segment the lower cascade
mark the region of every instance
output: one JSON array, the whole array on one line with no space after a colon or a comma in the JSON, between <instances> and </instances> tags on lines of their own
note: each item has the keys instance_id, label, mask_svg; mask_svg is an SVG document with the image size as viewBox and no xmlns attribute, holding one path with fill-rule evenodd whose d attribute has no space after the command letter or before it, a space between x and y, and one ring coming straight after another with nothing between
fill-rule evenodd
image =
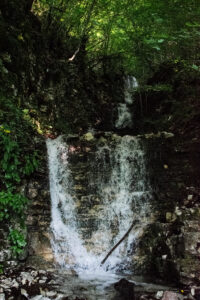
<instances>
[{"instance_id":1,"label":"lower cascade","mask_svg":"<svg viewBox=\"0 0 200 300\"><path fill-rule=\"evenodd\" d=\"M60 136L54 140L48 139L47 143L49 166L50 188L52 205L51 209L52 219L51 223L52 235L52 244L55 260L59 266L66 268L73 268L79 273L83 272L108 271L129 270L134 260L134 256L137 250L137 244L146 225L150 222L151 208L150 202L151 196L151 188L146 169L145 154L141 138L130 136L121 137L115 134L108 133L91 141L65 136ZM102 267L101 262L114 245L121 239L128 230L132 223L135 224L127 237L110 255Z\"/></svg>"}]
</instances>

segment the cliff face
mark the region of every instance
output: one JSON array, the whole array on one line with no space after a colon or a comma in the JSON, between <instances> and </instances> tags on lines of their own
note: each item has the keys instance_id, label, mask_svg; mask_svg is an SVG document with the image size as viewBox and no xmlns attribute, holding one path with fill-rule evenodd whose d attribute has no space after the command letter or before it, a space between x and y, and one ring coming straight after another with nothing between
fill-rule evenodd
<instances>
[{"instance_id":1,"label":"cliff face","mask_svg":"<svg viewBox=\"0 0 200 300\"><path fill-rule=\"evenodd\" d=\"M137 130L141 132L155 132L162 130L170 132L174 135L171 139L163 140L158 142L151 140L148 146L149 152L149 168L155 193L156 204L155 208L158 213L157 221L149 227L149 230L141 241L141 255L149 253L147 264L153 273L158 274L164 279L170 278L172 271L175 279L177 278L186 283L198 282L200 269L198 265L199 255L199 199L199 182L200 174L198 166L199 158L199 115L200 111L198 102L199 94L198 82L199 82L198 74L189 73L185 74L183 66L179 65L166 64L162 65L161 67L149 81L135 103L135 109L137 117L135 123Z\"/></svg>"}]
</instances>

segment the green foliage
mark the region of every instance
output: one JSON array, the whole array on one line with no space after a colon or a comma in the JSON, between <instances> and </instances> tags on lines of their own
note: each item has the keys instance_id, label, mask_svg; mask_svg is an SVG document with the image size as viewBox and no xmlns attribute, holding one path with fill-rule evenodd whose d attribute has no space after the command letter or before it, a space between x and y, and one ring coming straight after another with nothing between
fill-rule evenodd
<instances>
[{"instance_id":1,"label":"green foliage","mask_svg":"<svg viewBox=\"0 0 200 300\"><path fill-rule=\"evenodd\" d=\"M20 182L24 175L29 175L34 172L38 165L37 156L37 152L33 152L32 154L24 154L24 150L19 143L16 138L15 133L7 124L2 124L4 125L0 125L0 144L2 151L0 155L0 160L1 170L0 175L2 181L8 189L14 184L20 183Z\"/></svg>"},{"instance_id":2,"label":"green foliage","mask_svg":"<svg viewBox=\"0 0 200 300\"><path fill-rule=\"evenodd\" d=\"M25 214L28 199L18 192L22 179L32 174L38 168L38 153L33 147L32 137L33 131L31 124L25 119L23 112L17 107L15 98L8 99L1 95L0 98L1 107L0 114L0 146L1 150L0 157L0 222L5 222L11 228L8 237L13 253L15 256L20 253L26 244L24 236L21 230L24 226ZM16 228L12 228L14 223Z\"/></svg>"},{"instance_id":3,"label":"green foliage","mask_svg":"<svg viewBox=\"0 0 200 300\"><path fill-rule=\"evenodd\" d=\"M24 236L25 235L18 230L16 229L11 229L9 233L8 238L11 244L11 249L14 255L16 256L22 252L24 247L26 246L26 242Z\"/></svg>"},{"instance_id":4,"label":"green foliage","mask_svg":"<svg viewBox=\"0 0 200 300\"><path fill-rule=\"evenodd\" d=\"M0 100L3 109L0 113L0 121L4 121L0 126L0 145L1 149L0 158L0 176L1 186L7 188L12 189L18 184L19 184L25 175L29 175L37 169L38 165L38 154L35 150L30 148L31 135L33 131L31 125L27 121L23 119L23 112L16 108L12 101L5 98L1 96Z\"/></svg>"},{"instance_id":5,"label":"green foliage","mask_svg":"<svg viewBox=\"0 0 200 300\"><path fill-rule=\"evenodd\" d=\"M12 192L8 191L1 191L0 194L0 222L6 220L10 220L14 218L23 221L24 214L24 210L27 204L27 198L19 194L13 194Z\"/></svg>"},{"instance_id":6,"label":"green foliage","mask_svg":"<svg viewBox=\"0 0 200 300\"><path fill-rule=\"evenodd\" d=\"M85 35L87 39L86 47L89 60L93 60L108 55L120 55L123 57L122 66L128 72L133 72L140 77L146 78L152 70L164 61L186 59L191 66L196 65L198 68L200 25L199 21L200 13L200 2L197 0L168 0L164 1L156 0L114 0L110 1L106 0L65 1L57 0L40 0L35 3L34 9L37 14L41 16L45 16L48 27L50 18L60 23L60 28L64 28L69 37L77 37L80 46Z\"/></svg>"},{"instance_id":7,"label":"green foliage","mask_svg":"<svg viewBox=\"0 0 200 300\"><path fill-rule=\"evenodd\" d=\"M3 274L4 270L3 266L4 265L0 264L0 275Z\"/></svg>"}]
</instances>

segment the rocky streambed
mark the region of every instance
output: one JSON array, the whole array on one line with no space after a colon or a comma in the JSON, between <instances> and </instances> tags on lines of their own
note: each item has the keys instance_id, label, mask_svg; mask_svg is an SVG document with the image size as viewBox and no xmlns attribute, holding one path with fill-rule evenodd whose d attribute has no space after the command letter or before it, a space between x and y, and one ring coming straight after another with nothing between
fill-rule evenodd
<instances>
[{"instance_id":1,"label":"rocky streambed","mask_svg":"<svg viewBox=\"0 0 200 300\"><path fill-rule=\"evenodd\" d=\"M20 269L7 271L7 273L0 276L0 300L47 300L51 299L62 300L120 300L124 299L127 300L152 300L156 299L167 300L182 300L191 299L196 300L200 299L200 287L192 286L178 288L165 286L166 285L147 283L144 279L137 277L133 277L128 274L125 278L121 276L108 273L96 274L90 274L86 272L78 275L72 270L57 270L53 269L43 270L37 270L31 267L25 267Z\"/></svg>"}]
</instances>

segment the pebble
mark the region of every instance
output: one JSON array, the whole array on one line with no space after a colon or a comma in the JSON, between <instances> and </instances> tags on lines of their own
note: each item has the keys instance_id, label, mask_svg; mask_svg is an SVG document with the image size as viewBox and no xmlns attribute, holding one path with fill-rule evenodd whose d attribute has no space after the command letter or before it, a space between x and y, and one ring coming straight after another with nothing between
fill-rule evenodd
<instances>
[{"instance_id":1,"label":"pebble","mask_svg":"<svg viewBox=\"0 0 200 300\"><path fill-rule=\"evenodd\" d=\"M46 273L46 271L44 270L39 270L38 274L39 273L41 275L45 275Z\"/></svg>"},{"instance_id":2,"label":"pebble","mask_svg":"<svg viewBox=\"0 0 200 300\"><path fill-rule=\"evenodd\" d=\"M157 300L158 299L161 299L164 293L163 291L158 291L155 296Z\"/></svg>"},{"instance_id":3,"label":"pebble","mask_svg":"<svg viewBox=\"0 0 200 300\"><path fill-rule=\"evenodd\" d=\"M39 280L39 284L42 284L46 283L46 280L41 280L43 279Z\"/></svg>"},{"instance_id":4,"label":"pebble","mask_svg":"<svg viewBox=\"0 0 200 300\"><path fill-rule=\"evenodd\" d=\"M47 293L46 291L46 296L49 297L53 297L57 296L57 292L55 291L48 291Z\"/></svg>"},{"instance_id":5,"label":"pebble","mask_svg":"<svg viewBox=\"0 0 200 300\"><path fill-rule=\"evenodd\" d=\"M26 296L24 297L28 297L28 294L26 290L25 289L21 289L21 295Z\"/></svg>"}]
</instances>

